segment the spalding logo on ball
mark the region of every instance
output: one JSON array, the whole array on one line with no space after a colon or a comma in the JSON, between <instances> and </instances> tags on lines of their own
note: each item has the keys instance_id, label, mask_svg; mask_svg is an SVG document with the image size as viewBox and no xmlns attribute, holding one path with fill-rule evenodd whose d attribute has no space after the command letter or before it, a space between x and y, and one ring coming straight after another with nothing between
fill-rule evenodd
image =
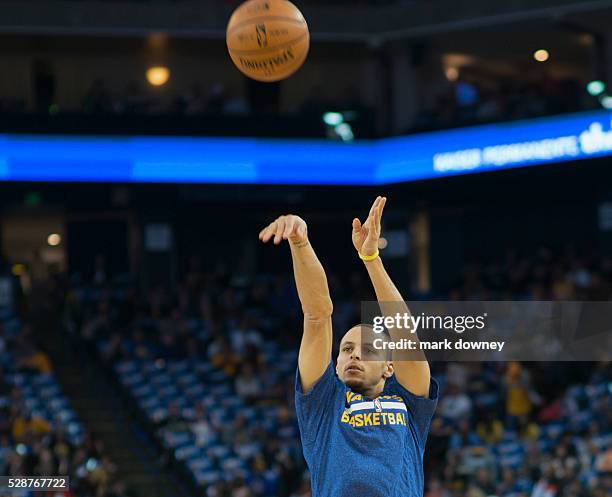
<instances>
[{"instance_id":1,"label":"spalding logo on ball","mask_svg":"<svg viewBox=\"0 0 612 497\"><path fill-rule=\"evenodd\" d=\"M273 82L287 78L301 67L307 57L310 41L308 26L302 14L296 6L287 0L249 0L238 7L232 15L227 26L226 37L228 50L233 62L241 72L253 79L265 82Z\"/></svg>"}]
</instances>

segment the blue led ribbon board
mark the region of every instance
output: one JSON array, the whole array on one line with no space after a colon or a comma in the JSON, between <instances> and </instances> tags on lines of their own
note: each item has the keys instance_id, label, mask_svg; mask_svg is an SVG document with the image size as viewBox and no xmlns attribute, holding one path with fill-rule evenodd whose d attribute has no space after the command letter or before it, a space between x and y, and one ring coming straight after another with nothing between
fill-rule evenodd
<instances>
[{"instance_id":1,"label":"blue led ribbon board","mask_svg":"<svg viewBox=\"0 0 612 497\"><path fill-rule=\"evenodd\" d=\"M612 114L606 110L555 117L426 133L395 138L347 143L322 140L287 140L235 138L105 137L0 134L0 181L180 183L371 185L396 183L520 167L551 164L612 155Z\"/></svg>"}]
</instances>

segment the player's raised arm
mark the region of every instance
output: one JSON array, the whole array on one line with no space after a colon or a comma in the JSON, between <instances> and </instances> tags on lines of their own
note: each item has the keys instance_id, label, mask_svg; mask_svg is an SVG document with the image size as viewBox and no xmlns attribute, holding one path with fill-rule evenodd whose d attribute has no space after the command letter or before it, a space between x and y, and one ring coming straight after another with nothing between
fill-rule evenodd
<instances>
[{"instance_id":1,"label":"player's raised arm","mask_svg":"<svg viewBox=\"0 0 612 497\"><path fill-rule=\"evenodd\" d=\"M387 198L378 196L370 210L367 220L362 224L358 218L353 219L352 241L357 251L361 255L373 285L382 312L386 315L409 313L409 310L400 293L389 276L378 253L378 243L380 235L382 214ZM430 369L424 355L420 355L420 360L412 360L402 359L400 352L393 350L393 367L397 381L409 391L418 396L427 396L429 392L430 380ZM406 330L399 330L389 329L392 340L396 341L406 337Z\"/></svg>"},{"instance_id":2,"label":"player's raised arm","mask_svg":"<svg viewBox=\"0 0 612 497\"><path fill-rule=\"evenodd\" d=\"M259 233L259 239L266 244L273 236L275 246L287 239L291 250L295 280L304 316L304 330L300 347L298 362L301 383L304 393L308 392L325 371L331 359L332 343L332 323L331 318L333 307L329 292L327 280L324 270L315 253L308 239L307 226L304 220L294 215L286 215L278 218Z\"/></svg>"}]
</instances>

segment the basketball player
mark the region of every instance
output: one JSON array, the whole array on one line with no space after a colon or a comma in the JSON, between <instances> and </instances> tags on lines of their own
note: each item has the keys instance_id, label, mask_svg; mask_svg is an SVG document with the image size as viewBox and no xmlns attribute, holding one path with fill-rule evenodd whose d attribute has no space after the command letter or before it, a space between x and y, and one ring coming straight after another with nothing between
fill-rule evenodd
<instances>
[{"instance_id":1,"label":"basketball player","mask_svg":"<svg viewBox=\"0 0 612 497\"><path fill-rule=\"evenodd\" d=\"M308 239L307 226L303 219L292 214L280 217L260 232L259 237L266 244L273 236L275 245L287 239L291 250L295 280L304 315L304 329L299 354L295 385L295 402L304 456L311 474L313 497L419 497L423 495L423 455L430 423L438 398L438 384L431 376L427 360L409 360L393 361L373 348L370 332L358 325L348 330L341 340L335 372L332 359L332 305L325 273ZM381 219L386 197L377 197L363 225L357 218L353 220L352 240L358 255L365 265L379 302L396 303L408 312L400 294L388 275L378 254Z\"/></svg>"}]
</instances>

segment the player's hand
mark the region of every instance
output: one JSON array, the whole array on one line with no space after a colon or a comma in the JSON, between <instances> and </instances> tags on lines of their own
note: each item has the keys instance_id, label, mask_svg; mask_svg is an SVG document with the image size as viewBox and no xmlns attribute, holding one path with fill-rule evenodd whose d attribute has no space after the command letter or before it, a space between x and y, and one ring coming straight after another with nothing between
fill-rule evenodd
<instances>
[{"instance_id":1,"label":"player's hand","mask_svg":"<svg viewBox=\"0 0 612 497\"><path fill-rule=\"evenodd\" d=\"M386 202L386 197L378 196L372 205L367 220L362 224L358 218L354 219L352 225L352 239L355 249L364 256L369 256L375 254L378 249L379 238L381 233L381 222L383 210Z\"/></svg>"},{"instance_id":2,"label":"player's hand","mask_svg":"<svg viewBox=\"0 0 612 497\"><path fill-rule=\"evenodd\" d=\"M279 217L265 228L259 233L259 239L266 244L274 235L274 244L277 245L283 240L287 240L291 243L297 243L307 241L307 226L305 221L297 215L285 215Z\"/></svg>"}]
</instances>

